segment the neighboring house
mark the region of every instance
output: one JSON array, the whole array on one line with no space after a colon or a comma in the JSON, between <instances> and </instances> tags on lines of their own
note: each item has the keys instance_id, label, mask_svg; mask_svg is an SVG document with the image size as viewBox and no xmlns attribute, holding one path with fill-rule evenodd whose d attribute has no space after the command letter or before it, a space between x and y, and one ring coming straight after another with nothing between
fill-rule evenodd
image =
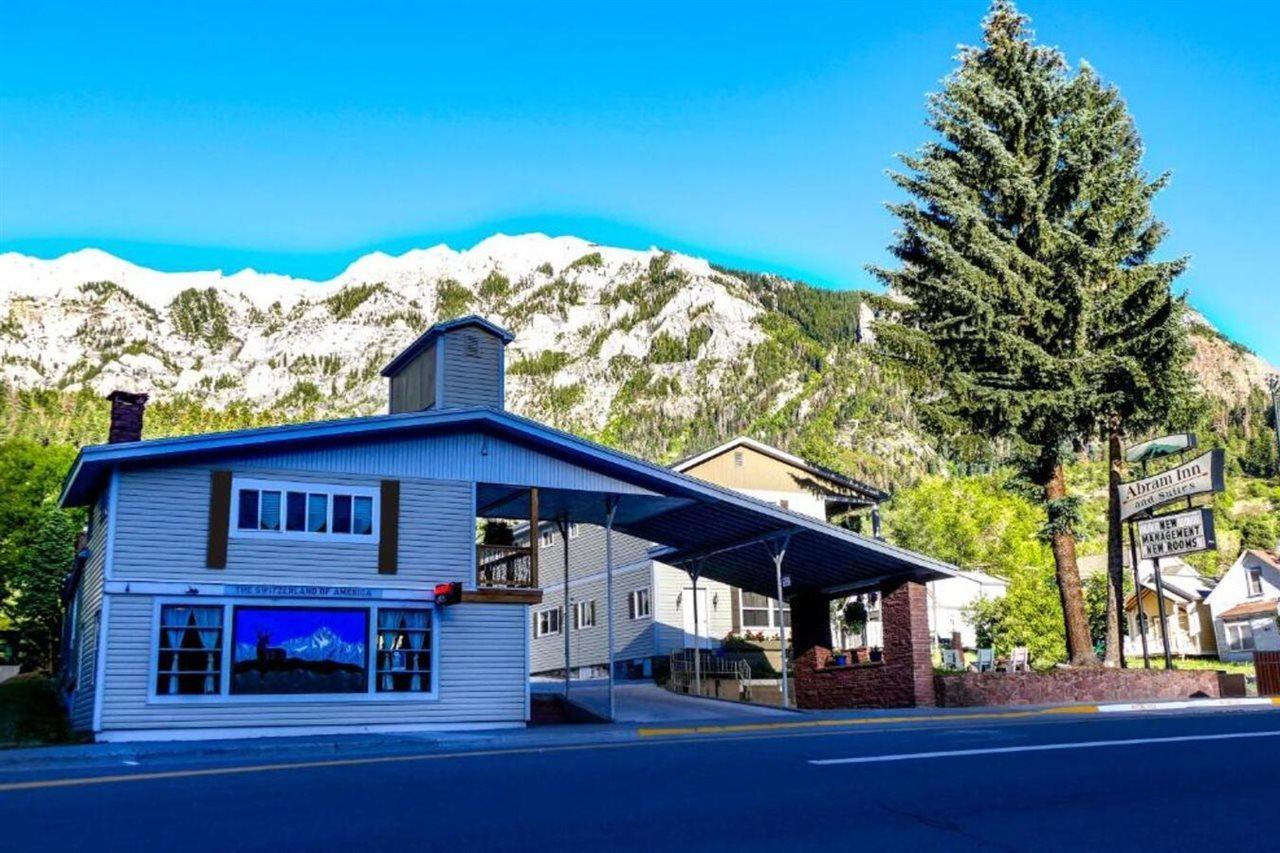
<instances>
[{"instance_id":1,"label":"neighboring house","mask_svg":"<svg viewBox=\"0 0 1280 853\"><path fill-rule=\"evenodd\" d=\"M1213 583L1199 574L1194 568L1178 557L1161 559L1160 567L1171 654L1181 656L1212 656L1218 653L1218 645L1213 628L1213 618L1207 602L1214 588ZM1138 630L1138 607L1146 614L1148 653L1153 656L1164 654L1163 636L1160 629L1159 600L1151 560L1142 560L1139 565L1141 588L1137 593L1130 593L1126 599L1127 633L1123 644L1126 656L1142 655L1142 639Z\"/></svg>"},{"instance_id":2,"label":"neighboring house","mask_svg":"<svg viewBox=\"0 0 1280 853\"><path fill-rule=\"evenodd\" d=\"M1280 651L1280 558L1275 553L1256 549L1245 549L1224 575L1206 600L1211 611L1219 656L1223 660L1250 660L1254 651Z\"/></svg>"},{"instance_id":3,"label":"neighboring house","mask_svg":"<svg viewBox=\"0 0 1280 853\"><path fill-rule=\"evenodd\" d=\"M795 593L812 602L850 586L882 589L906 607L900 628L907 646L920 584L955 573L944 564L700 481L504 411L504 350L512 335L475 316L435 325L386 366L391 411L384 415L141 441L145 396L113 392L109 444L82 447L65 481L60 505L88 508L89 525L67 593L69 620L63 676L72 725L103 740L151 739L522 726L528 720L531 637L559 630L562 620L540 605L539 560L551 550L476 539L495 519L540 530L539 517L610 527L592 536L615 542L614 622L641 621L671 604L650 594L651 581L629 587L623 559L639 559L619 534L664 545L673 562L697 562L709 577L767 593L775 562L764 545L789 536L787 567ZM606 596L574 609L576 625L607 624ZM913 672L910 652L900 662L903 680Z\"/></svg>"}]
</instances>

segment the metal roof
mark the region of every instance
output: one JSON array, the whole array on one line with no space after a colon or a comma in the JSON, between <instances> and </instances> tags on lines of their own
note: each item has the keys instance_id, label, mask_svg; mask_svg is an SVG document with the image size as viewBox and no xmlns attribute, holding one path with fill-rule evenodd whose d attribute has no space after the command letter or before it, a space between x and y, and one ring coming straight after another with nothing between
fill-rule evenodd
<instances>
[{"instance_id":1,"label":"metal roof","mask_svg":"<svg viewBox=\"0 0 1280 853\"><path fill-rule=\"evenodd\" d=\"M381 370L381 375L385 377L391 376L428 346L435 338L444 333L468 326L476 326L500 338L505 346L514 340L514 334L478 315L468 315L434 324L394 358Z\"/></svg>"},{"instance_id":2,"label":"metal roof","mask_svg":"<svg viewBox=\"0 0 1280 853\"><path fill-rule=\"evenodd\" d=\"M667 563L697 565L702 576L768 595L775 594L774 564L768 548L786 539L789 544L783 572L791 577L790 592L818 591L834 594L868 588L887 578L907 576L925 580L956 575L958 570L947 564L669 469L508 412L484 407L395 414L83 447L74 462L60 499L64 506L90 504L113 468L216 460L219 456L292 447L445 431L476 431L508 439L525 447L646 489L652 494L619 494L613 529L665 546L662 558ZM562 489L540 489L540 513L548 519L562 512L569 521L604 524L606 494ZM477 484L477 506L496 516L517 517L527 496L510 485Z\"/></svg>"},{"instance_id":3,"label":"metal roof","mask_svg":"<svg viewBox=\"0 0 1280 853\"><path fill-rule=\"evenodd\" d=\"M672 469L683 472L738 447L747 447L772 458L831 481L840 486L860 493L863 498L869 502L882 502L891 499L889 493L863 481L858 480L829 469L747 436L739 436L712 448L680 460L672 465Z\"/></svg>"}]
</instances>

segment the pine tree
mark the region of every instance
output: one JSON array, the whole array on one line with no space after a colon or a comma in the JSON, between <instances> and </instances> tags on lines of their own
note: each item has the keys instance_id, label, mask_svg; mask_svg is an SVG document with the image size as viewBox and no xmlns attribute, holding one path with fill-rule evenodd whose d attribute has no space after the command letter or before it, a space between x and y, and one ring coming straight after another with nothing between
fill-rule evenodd
<instances>
[{"instance_id":1,"label":"pine tree","mask_svg":"<svg viewBox=\"0 0 1280 853\"><path fill-rule=\"evenodd\" d=\"M882 353L933 381L938 392L925 402L934 427L947 435L972 434L1011 442L1022 468L1046 510L1046 536L1051 544L1070 660L1080 665L1095 662L1076 561L1074 528L1078 518L1078 503L1067 494L1063 462L1094 433L1101 401L1096 379L1112 362L1095 354L1094 312L1106 313L1092 274L1094 259L1075 231L1077 208L1092 172L1072 163L1070 124L1072 106L1079 100L1060 52L1034 43L1025 18L1007 0L997 0L984 22L983 45L962 49L958 67L929 105L930 125L940 138L926 144L918 155L901 158L909 171L893 178L914 200L889 206L902 223L893 251L902 264L897 270L874 270L898 300L896 320L877 328Z\"/></svg>"},{"instance_id":2,"label":"pine tree","mask_svg":"<svg viewBox=\"0 0 1280 853\"><path fill-rule=\"evenodd\" d=\"M1192 388L1186 365L1190 351L1184 320L1184 303L1172 293L1172 282L1185 268L1185 259L1159 262L1151 258L1167 231L1151 212L1151 200L1168 183L1167 173L1151 180L1142 168L1143 147L1132 118L1115 88L1105 85L1086 64L1068 86L1069 113L1063 127L1063 166L1074 186L1075 203L1067 226L1079 241L1080 262L1085 272L1089 311L1087 332L1094 354L1093 372L1102 431L1108 447L1109 485L1106 663L1122 664L1121 615L1124 611L1122 526L1119 516L1119 489L1123 474L1123 436L1162 425Z\"/></svg>"}]
</instances>

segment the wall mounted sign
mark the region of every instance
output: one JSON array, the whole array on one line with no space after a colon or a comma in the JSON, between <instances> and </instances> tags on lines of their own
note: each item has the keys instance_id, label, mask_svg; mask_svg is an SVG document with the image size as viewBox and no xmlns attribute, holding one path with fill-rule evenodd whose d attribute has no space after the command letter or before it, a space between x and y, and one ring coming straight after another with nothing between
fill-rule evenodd
<instances>
[{"instance_id":1,"label":"wall mounted sign","mask_svg":"<svg viewBox=\"0 0 1280 853\"><path fill-rule=\"evenodd\" d=\"M1137 526L1141 558L1149 560L1216 549L1213 512L1205 507L1190 510L1137 521Z\"/></svg>"},{"instance_id":2,"label":"wall mounted sign","mask_svg":"<svg viewBox=\"0 0 1280 853\"><path fill-rule=\"evenodd\" d=\"M1120 484L1120 519L1124 520L1169 502L1190 496L1224 490L1224 452L1220 449L1215 449L1167 471L1135 481Z\"/></svg>"},{"instance_id":3,"label":"wall mounted sign","mask_svg":"<svg viewBox=\"0 0 1280 853\"><path fill-rule=\"evenodd\" d=\"M1133 446L1126 451L1126 461L1131 462L1142 462L1178 452L1194 449L1198 446L1195 434L1187 433L1169 435L1149 440Z\"/></svg>"},{"instance_id":4,"label":"wall mounted sign","mask_svg":"<svg viewBox=\"0 0 1280 853\"><path fill-rule=\"evenodd\" d=\"M292 598L382 598L382 591L363 587L334 587L298 585L248 584L226 584L224 588L224 595L243 596Z\"/></svg>"}]
</instances>

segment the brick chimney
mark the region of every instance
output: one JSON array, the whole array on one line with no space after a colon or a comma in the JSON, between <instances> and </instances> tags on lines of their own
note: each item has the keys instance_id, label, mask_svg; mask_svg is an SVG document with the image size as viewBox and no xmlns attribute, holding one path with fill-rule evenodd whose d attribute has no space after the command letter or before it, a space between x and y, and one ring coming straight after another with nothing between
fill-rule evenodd
<instances>
[{"instance_id":1,"label":"brick chimney","mask_svg":"<svg viewBox=\"0 0 1280 853\"><path fill-rule=\"evenodd\" d=\"M144 409L148 400L148 395L117 390L110 393L107 398L111 403L110 424L108 438L108 443L134 442L142 439Z\"/></svg>"}]
</instances>

